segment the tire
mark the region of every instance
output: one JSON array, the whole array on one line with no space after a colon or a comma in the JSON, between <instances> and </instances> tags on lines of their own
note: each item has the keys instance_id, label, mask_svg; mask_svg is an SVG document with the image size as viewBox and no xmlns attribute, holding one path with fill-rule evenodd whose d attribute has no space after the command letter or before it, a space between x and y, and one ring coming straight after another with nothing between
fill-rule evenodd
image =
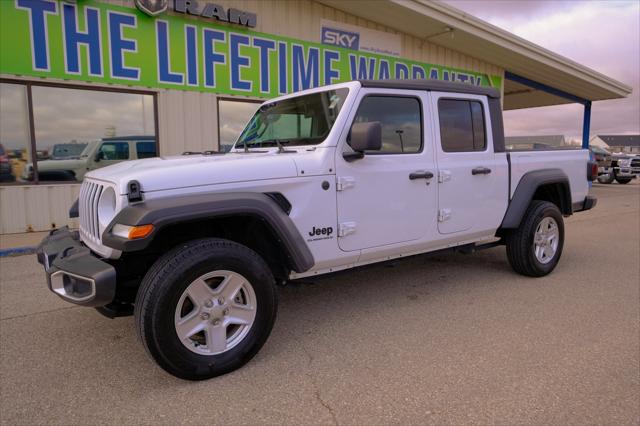
<instances>
[{"instance_id":1,"label":"tire","mask_svg":"<svg viewBox=\"0 0 640 426\"><path fill-rule=\"evenodd\" d=\"M616 178L616 181L620 184L627 184L633 179L631 178Z\"/></svg>"},{"instance_id":2,"label":"tire","mask_svg":"<svg viewBox=\"0 0 640 426\"><path fill-rule=\"evenodd\" d=\"M171 250L156 261L144 278L137 295L134 312L137 332L147 352L164 370L177 377L189 380L203 380L230 372L244 365L259 351L271 332L277 313L277 296L274 277L264 260L251 249L231 241L219 239L200 239L183 244ZM230 293L232 287L239 287L234 294Z\"/></svg>"},{"instance_id":3,"label":"tire","mask_svg":"<svg viewBox=\"0 0 640 426\"><path fill-rule=\"evenodd\" d=\"M506 249L509 262L514 271L525 276L540 277L549 274L556 266L561 256L564 242L564 227L562 214L556 205L546 201L533 200L521 221L520 227L509 232L506 237ZM541 243L545 248L536 249L536 237L550 244ZM546 238L538 233L540 229L548 231ZM546 224L555 224L556 231L552 231ZM556 235L555 239L551 239L551 235Z\"/></svg>"},{"instance_id":4,"label":"tire","mask_svg":"<svg viewBox=\"0 0 640 426\"><path fill-rule=\"evenodd\" d=\"M597 179L599 183L606 184L611 184L614 180L614 176L615 175L612 173L607 174L599 175Z\"/></svg>"}]
</instances>

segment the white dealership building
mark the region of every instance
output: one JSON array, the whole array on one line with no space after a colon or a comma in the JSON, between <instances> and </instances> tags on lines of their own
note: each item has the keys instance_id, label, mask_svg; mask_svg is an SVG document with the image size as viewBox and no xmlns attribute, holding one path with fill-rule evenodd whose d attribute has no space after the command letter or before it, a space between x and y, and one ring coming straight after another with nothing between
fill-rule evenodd
<instances>
[{"instance_id":1,"label":"white dealership building","mask_svg":"<svg viewBox=\"0 0 640 426\"><path fill-rule=\"evenodd\" d=\"M154 156L227 149L232 143L260 101L297 90L356 79L418 78L457 81L469 84L497 87L503 95L502 103L505 110L572 103L584 105L583 142L588 143L591 102L626 97L631 87L442 3L423 0L301 0L297 1L261 0L13 0L0 2L0 234L42 231L73 223L67 211L78 195L80 178L85 172L114 162Z\"/></svg>"}]
</instances>

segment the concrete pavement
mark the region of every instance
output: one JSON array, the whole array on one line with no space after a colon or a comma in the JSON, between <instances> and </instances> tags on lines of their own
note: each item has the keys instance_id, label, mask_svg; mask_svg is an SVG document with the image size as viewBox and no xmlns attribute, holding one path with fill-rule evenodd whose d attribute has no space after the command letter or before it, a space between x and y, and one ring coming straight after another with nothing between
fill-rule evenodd
<instances>
[{"instance_id":1,"label":"concrete pavement","mask_svg":"<svg viewBox=\"0 0 640 426\"><path fill-rule=\"evenodd\" d=\"M33 255L0 259L0 421L3 425L43 423L62 424L418 424L500 423L505 424L640 424L640 183L627 185L594 185L600 203L594 210L572 216L566 222L566 244L559 266L550 276L535 280L511 272L502 246L471 255L451 254L406 259L391 265L378 265L315 279L280 289L279 315L270 339L252 362L234 373L204 382L186 382L167 375L148 358L136 338L132 318L108 320L89 308L73 307L46 290L43 273Z\"/></svg>"}]
</instances>

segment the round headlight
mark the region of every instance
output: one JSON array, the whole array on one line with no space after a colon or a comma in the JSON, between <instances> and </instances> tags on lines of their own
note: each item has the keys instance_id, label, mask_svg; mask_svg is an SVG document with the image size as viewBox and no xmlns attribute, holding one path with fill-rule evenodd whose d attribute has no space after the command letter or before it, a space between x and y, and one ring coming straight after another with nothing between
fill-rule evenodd
<instances>
[{"instance_id":1,"label":"round headlight","mask_svg":"<svg viewBox=\"0 0 640 426\"><path fill-rule=\"evenodd\" d=\"M104 229L111 221L115 215L116 205L116 196L115 192L112 187L107 187L103 192L100 197L98 204L98 218L101 228Z\"/></svg>"}]
</instances>

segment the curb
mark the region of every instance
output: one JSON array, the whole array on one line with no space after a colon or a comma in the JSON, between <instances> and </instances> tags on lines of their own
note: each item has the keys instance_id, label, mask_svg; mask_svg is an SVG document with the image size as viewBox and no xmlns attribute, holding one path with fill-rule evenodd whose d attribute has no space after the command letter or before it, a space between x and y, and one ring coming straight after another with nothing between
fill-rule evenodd
<instances>
[{"instance_id":1,"label":"curb","mask_svg":"<svg viewBox=\"0 0 640 426\"><path fill-rule=\"evenodd\" d=\"M24 247L19 247L4 249L0 249L0 258L7 257L11 257L24 255L33 254L37 251L35 246L26 246Z\"/></svg>"}]
</instances>

